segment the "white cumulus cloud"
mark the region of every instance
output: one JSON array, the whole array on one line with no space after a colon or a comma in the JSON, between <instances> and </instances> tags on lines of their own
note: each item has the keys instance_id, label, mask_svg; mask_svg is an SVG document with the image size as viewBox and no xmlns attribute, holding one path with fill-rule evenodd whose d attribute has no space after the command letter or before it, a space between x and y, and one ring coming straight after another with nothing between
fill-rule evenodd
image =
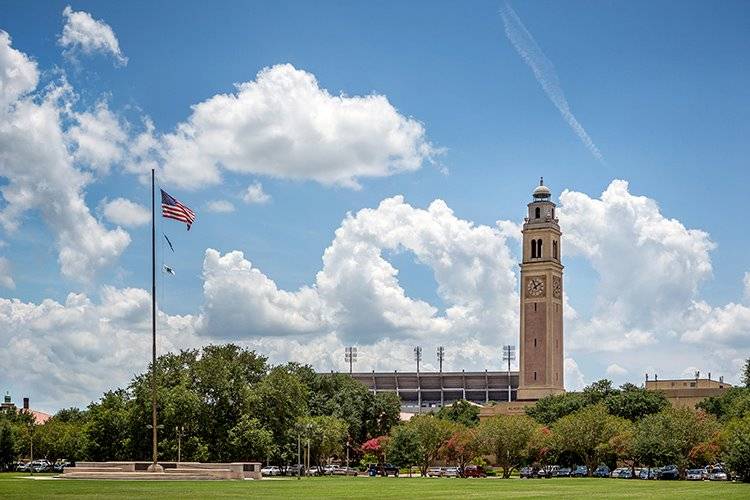
<instances>
[{"instance_id":1,"label":"white cumulus cloud","mask_svg":"<svg viewBox=\"0 0 750 500\"><path fill-rule=\"evenodd\" d=\"M214 213L230 213L235 211L234 205L230 202L226 200L215 200L207 203L206 206L207 211Z\"/></svg>"},{"instance_id":2,"label":"white cumulus cloud","mask_svg":"<svg viewBox=\"0 0 750 500\"><path fill-rule=\"evenodd\" d=\"M0 103L0 176L7 181L0 189L5 204L0 214L0 224L8 233L18 230L21 215L30 210L38 210L51 231L55 232L62 275L75 280L86 281L98 270L111 264L129 244L130 236L121 229L109 230L95 220L84 201L84 189L91 179L89 175L76 168L67 144L62 121L69 108L68 100L72 91L65 81L49 87L46 92L37 96L30 95L38 78L35 65L23 54L11 47L10 36L0 34L0 87L4 98L13 97L15 101Z\"/></svg>"},{"instance_id":3,"label":"white cumulus cloud","mask_svg":"<svg viewBox=\"0 0 750 500\"><path fill-rule=\"evenodd\" d=\"M278 289L275 283L237 252L221 255L213 249L207 251L204 263L205 296L203 332L207 335L221 334L231 337L245 337L255 335L285 335L335 332L347 340L368 343L384 338L440 341L460 336L495 342L512 339L517 333L517 298L514 265L503 235L497 229L476 225L456 217L443 201L437 199L426 210L413 207L397 196L382 201L376 209L364 209L345 219L323 256L323 267L316 277L314 286L291 292ZM417 260L431 269L438 284L438 294L447 307L442 314L436 306L417 298L409 297L398 282L397 271L383 255L387 252L411 252Z\"/></svg>"},{"instance_id":4,"label":"white cumulus cloud","mask_svg":"<svg viewBox=\"0 0 750 500\"><path fill-rule=\"evenodd\" d=\"M65 24L58 43L65 49L64 53L67 57L74 58L79 52L88 55L99 53L112 56L116 65L124 66L128 64L128 59L121 50L118 39L110 26L102 20L96 20L86 11L73 11L70 6L66 6L63 12L65 19Z\"/></svg>"},{"instance_id":5,"label":"white cumulus cloud","mask_svg":"<svg viewBox=\"0 0 750 500\"><path fill-rule=\"evenodd\" d=\"M385 96L375 94L364 96L333 95L320 86L314 75L286 63L263 69L253 81L238 84L234 93L216 95L193 106L190 118L178 125L174 132L163 136L160 154L164 163L163 177L171 183L183 187L195 188L220 182L222 169L232 172L292 179L309 179L328 185L333 184L355 188L359 187L358 179L366 177L380 177L418 169L437 152L426 139L425 128L417 120L401 115Z\"/></svg>"},{"instance_id":6,"label":"white cumulus cloud","mask_svg":"<svg viewBox=\"0 0 750 500\"><path fill-rule=\"evenodd\" d=\"M127 144L128 136L123 124L115 114L111 112L105 101L99 101L94 110L74 114L76 124L68 129L66 133L68 141L75 145L76 149L74 153L76 161L83 163L102 173L108 172L110 166L122 160L124 156L124 149Z\"/></svg>"},{"instance_id":7,"label":"white cumulus cloud","mask_svg":"<svg viewBox=\"0 0 750 500\"><path fill-rule=\"evenodd\" d=\"M5 257L0 256L0 286L4 287L8 289L15 289L15 282L12 276L11 271L10 261Z\"/></svg>"},{"instance_id":8,"label":"white cumulus cloud","mask_svg":"<svg viewBox=\"0 0 750 500\"><path fill-rule=\"evenodd\" d=\"M151 214L149 209L139 204L124 198L117 198L113 200L104 199L101 204L100 208L105 218L114 224L126 227L136 227L145 225L151 221Z\"/></svg>"},{"instance_id":9,"label":"white cumulus cloud","mask_svg":"<svg viewBox=\"0 0 750 500\"><path fill-rule=\"evenodd\" d=\"M263 188L260 182L255 182L249 186L243 195L243 202L250 204L265 204L271 200L271 196L264 192Z\"/></svg>"},{"instance_id":10,"label":"white cumulus cloud","mask_svg":"<svg viewBox=\"0 0 750 500\"><path fill-rule=\"evenodd\" d=\"M629 372L627 369L615 363L609 365L606 369L606 374L611 376L615 376L617 377L625 375Z\"/></svg>"}]
</instances>

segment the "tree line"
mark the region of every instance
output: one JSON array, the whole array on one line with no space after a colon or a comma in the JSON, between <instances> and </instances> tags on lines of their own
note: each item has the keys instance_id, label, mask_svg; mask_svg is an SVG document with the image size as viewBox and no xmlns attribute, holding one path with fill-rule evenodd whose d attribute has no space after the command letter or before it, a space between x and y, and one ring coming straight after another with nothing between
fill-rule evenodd
<instances>
[{"instance_id":1,"label":"tree line","mask_svg":"<svg viewBox=\"0 0 750 500\"><path fill-rule=\"evenodd\" d=\"M750 480L750 359L743 375L744 387L731 388L720 397L708 398L694 408L673 407L662 394L627 383L616 389L608 379L595 382L579 392L544 397L520 415L499 415L478 421L478 406L464 400L403 422L399 421L400 401L394 392L373 393L346 374L318 374L310 367L294 363L272 366L258 353L229 344L161 356L156 365L160 429L159 456L164 461L184 461L263 461L281 465L297 463L298 444L310 445L310 463L321 464L333 458L342 459L348 450L354 462L368 463L388 461L402 467L417 467L422 474L438 462L464 466L470 463L496 465L506 479L522 466L587 465L589 475L602 463L612 467L623 463L633 468L675 464L682 473L689 467L723 462L746 480ZM43 425L31 426L31 416L22 412L0 416L0 468L27 454L32 439L36 456L74 460L149 460L150 452L151 370L134 378L128 387L110 391L84 409L62 409Z\"/></svg>"},{"instance_id":2,"label":"tree line","mask_svg":"<svg viewBox=\"0 0 750 500\"><path fill-rule=\"evenodd\" d=\"M200 350L188 350L160 356L156 364L159 422L159 458L165 461L181 460L210 462L257 461L285 464L297 462L298 440L310 445L311 464L321 463L331 457L344 455L347 445L356 452L360 444L373 437L385 434L399 421L400 402L394 393L371 393L364 385L343 374L317 374L311 367L293 363L271 366L264 356L232 344L207 346ZM77 461L149 460L151 452L151 374L150 370L133 378L127 387L109 391L85 409L70 408L59 411L43 425L32 426L30 416L21 412L0 416L0 468L20 457L28 457L32 438L34 446L34 456Z\"/></svg>"}]
</instances>

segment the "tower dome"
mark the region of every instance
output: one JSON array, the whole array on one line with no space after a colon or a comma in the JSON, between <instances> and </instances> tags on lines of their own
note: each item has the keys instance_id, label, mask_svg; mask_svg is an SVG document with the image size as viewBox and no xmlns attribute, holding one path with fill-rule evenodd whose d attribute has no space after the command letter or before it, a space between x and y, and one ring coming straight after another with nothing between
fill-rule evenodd
<instances>
[{"instance_id":1,"label":"tower dome","mask_svg":"<svg viewBox=\"0 0 750 500\"><path fill-rule=\"evenodd\" d=\"M543 176L540 180L540 184L534 190L532 194L533 197L538 200L544 200L550 198L551 194L550 189L543 184Z\"/></svg>"}]
</instances>

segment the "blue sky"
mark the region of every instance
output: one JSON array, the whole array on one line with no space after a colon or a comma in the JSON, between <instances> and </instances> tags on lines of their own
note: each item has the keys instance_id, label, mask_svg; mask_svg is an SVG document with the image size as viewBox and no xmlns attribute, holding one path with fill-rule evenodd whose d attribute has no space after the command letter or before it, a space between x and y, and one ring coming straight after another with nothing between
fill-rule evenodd
<instances>
[{"instance_id":1,"label":"blue sky","mask_svg":"<svg viewBox=\"0 0 750 500\"><path fill-rule=\"evenodd\" d=\"M332 95L382 95L402 116L422 123L426 141L441 152L411 171L377 177L357 176L360 189L255 172L222 171L220 183L188 187L163 179L163 187L198 212L198 220L189 234L175 221L159 221L178 249L166 259L178 272L167 280L161 310L170 315L198 315L207 308L202 271L207 247L225 253L237 250L283 291L315 285L322 258L343 218L398 194L414 209L425 209L433 200L442 199L458 219L493 228L498 220L521 222L530 192L542 174L556 197L565 189L597 200L615 178L629 182L627 204L644 195L659 206L652 214L707 233L716 247L695 259L709 259L711 272L686 273L687 297L665 306L672 283L624 309L638 312L622 321L621 339L636 331L653 333L656 343L633 344L634 348L662 349L674 342L684 342L688 325L660 339L662 325L642 319L655 313L647 307L672 307L675 316L687 316L686 308L698 301L719 312L730 303L742 308L747 262L744 187L748 182L750 87L750 10L745 2L515 2L510 5L552 65L571 110L605 159L598 160L568 125L506 35L500 11L504 2L487 2L158 2L103 3L99 2L4 2L0 28L10 35L13 47L37 63L41 82L29 97L64 74L76 95L74 110L83 113L103 101L127 131L127 142L143 130L142 118L152 119L157 139L191 118L193 105L236 91L234 83L252 82L263 68L285 63L310 74ZM95 302L102 287L148 289L149 226L126 228L132 242L85 282L61 273L53 230L35 210L27 210L18 231L0 233L15 288L0 289L1 297L36 305L48 298L63 304L69 292L84 293ZM566 258L566 287L569 303L588 324L566 324L570 336L581 330L607 344L614 333L596 332L593 319L604 314L610 280L603 273L623 271L590 257L580 247ZM691 337L690 347L661 370L675 377L692 368L730 372L748 350L745 310L727 320L726 342L708 362L700 354L702 345L714 345L706 328ZM106 50L64 55L60 41L66 5L110 26L128 63L119 65ZM149 188L116 161L105 175L98 175L82 189L86 205L104 228L116 227L101 214L102 199L124 198L147 206ZM382 249L407 296L432 304L440 317L448 306L431 267L408 251ZM643 370L658 369L658 357L629 368L639 356L627 348L606 352L572 348L568 351L584 381L599 379L614 363L628 372L607 372L618 380L641 380ZM267 203L246 204L240 199L245 188L257 181L271 198ZM206 204L217 199L232 202L234 213L209 213ZM427 340L391 333L396 346ZM673 256L695 247L689 242L659 254ZM572 226L586 234L586 210ZM518 243L508 237L508 250L517 258ZM324 368L334 361L303 359ZM628 254L638 250L626 245L612 249ZM13 388L26 389L22 382L10 381ZM334 328L319 335L342 335ZM390 368L408 369L395 360ZM462 369L460 355L452 368Z\"/></svg>"}]
</instances>

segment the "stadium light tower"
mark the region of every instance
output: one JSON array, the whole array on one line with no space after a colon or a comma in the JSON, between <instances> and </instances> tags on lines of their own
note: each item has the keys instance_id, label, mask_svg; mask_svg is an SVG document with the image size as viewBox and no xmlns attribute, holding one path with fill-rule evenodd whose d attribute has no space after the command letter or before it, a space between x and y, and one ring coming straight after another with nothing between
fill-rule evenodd
<instances>
[{"instance_id":1,"label":"stadium light tower","mask_svg":"<svg viewBox=\"0 0 750 500\"><path fill-rule=\"evenodd\" d=\"M515 360L515 345L503 345L503 353L502 357L503 361L507 361L508 392L508 402L511 402L512 387L510 373L511 365L511 361Z\"/></svg>"},{"instance_id":2,"label":"stadium light tower","mask_svg":"<svg viewBox=\"0 0 750 500\"><path fill-rule=\"evenodd\" d=\"M416 362L417 372L418 374L419 372L419 368L420 362L422 358L422 348L421 346L417 346L413 348L414 353L414 357Z\"/></svg>"},{"instance_id":3,"label":"stadium light tower","mask_svg":"<svg viewBox=\"0 0 750 500\"><path fill-rule=\"evenodd\" d=\"M439 364L439 372L442 373L442 368L444 357L445 351L443 346L439 346L437 349L437 357Z\"/></svg>"},{"instance_id":4,"label":"stadium light tower","mask_svg":"<svg viewBox=\"0 0 750 500\"><path fill-rule=\"evenodd\" d=\"M345 361L349 363L349 372L351 376L353 369L353 363L357 361L357 347L345 347Z\"/></svg>"}]
</instances>

